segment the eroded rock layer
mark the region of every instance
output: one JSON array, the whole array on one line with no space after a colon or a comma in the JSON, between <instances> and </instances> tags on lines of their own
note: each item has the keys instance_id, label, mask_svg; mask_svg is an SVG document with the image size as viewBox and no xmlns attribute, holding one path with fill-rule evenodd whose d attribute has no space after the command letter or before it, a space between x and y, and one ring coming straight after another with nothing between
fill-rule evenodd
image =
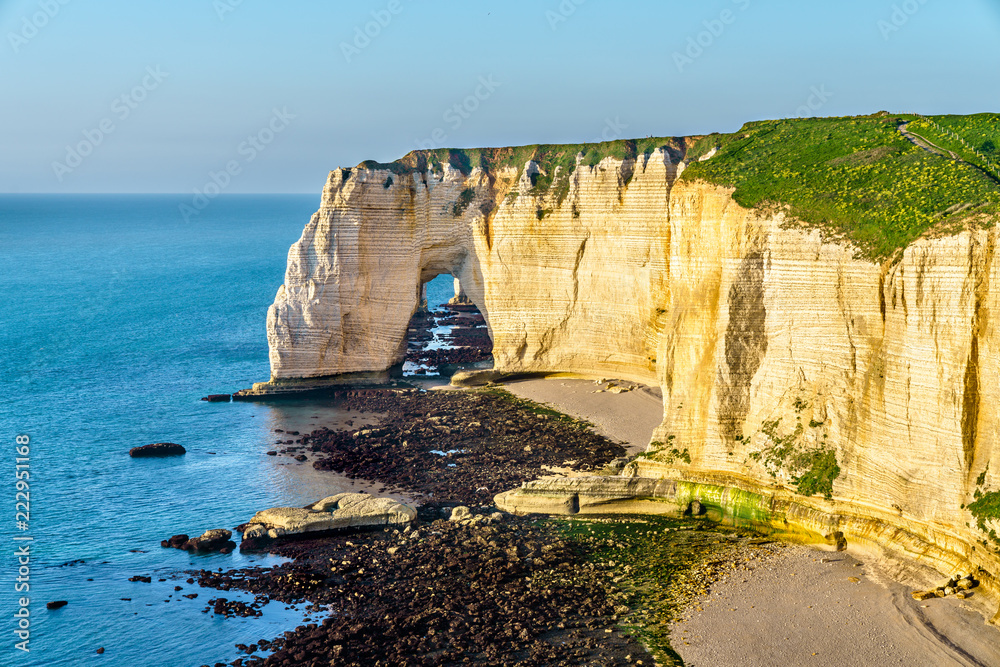
<instances>
[{"instance_id":1,"label":"eroded rock layer","mask_svg":"<svg viewBox=\"0 0 1000 667\"><path fill-rule=\"evenodd\" d=\"M779 487L813 510L844 518L845 533L863 531L881 542L896 528L931 546L938 567L948 559L997 571L995 519L966 507L1000 486L997 474L1000 380L1000 331L991 313L1000 312L1000 267L994 260L997 226L919 240L882 265L860 258L855 249L770 213L748 210L735 203L728 189L685 179L678 151L664 148L636 159L606 158L594 167L578 163L566 190L535 188L536 179L552 178L531 161L522 169L340 169L331 173L320 208L289 253L286 277L267 316L273 382L258 389L388 370L402 360L408 321L418 305L422 284L439 273L452 273L486 318L493 341L495 369L504 372L566 371L659 384L664 396L664 420L633 473L769 492Z\"/></svg>"}]
</instances>

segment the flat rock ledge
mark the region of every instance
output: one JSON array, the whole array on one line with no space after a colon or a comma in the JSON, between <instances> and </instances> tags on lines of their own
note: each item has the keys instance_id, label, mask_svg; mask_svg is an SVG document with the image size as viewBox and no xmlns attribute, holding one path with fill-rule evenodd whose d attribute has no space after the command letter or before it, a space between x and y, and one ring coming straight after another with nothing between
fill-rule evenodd
<instances>
[{"instance_id":1,"label":"flat rock ledge","mask_svg":"<svg viewBox=\"0 0 1000 667\"><path fill-rule=\"evenodd\" d=\"M255 514L243 528L243 537L240 547L241 552L263 551L276 540L286 540L314 536L325 532L408 524L418 516L415 508L392 499L372 496L366 493L341 493L323 499L306 508L278 507L261 511Z\"/></svg>"},{"instance_id":2,"label":"flat rock ledge","mask_svg":"<svg viewBox=\"0 0 1000 667\"><path fill-rule=\"evenodd\" d=\"M697 500L680 497L676 480L617 476L582 476L570 478L551 478L526 482L519 488L498 494L494 499L496 507L514 514L540 513L562 515L605 513L639 513L676 515L691 511L690 503ZM695 506L696 514L700 508Z\"/></svg>"},{"instance_id":3,"label":"flat rock ledge","mask_svg":"<svg viewBox=\"0 0 1000 667\"><path fill-rule=\"evenodd\" d=\"M264 401L285 398L295 398L305 394L320 394L324 395L341 391L360 390L378 388L384 389L399 386L410 386L402 381L401 366L384 371L360 372L301 378L272 378L269 382L254 383L251 388L241 390L232 395L232 401Z\"/></svg>"},{"instance_id":4,"label":"flat rock ledge","mask_svg":"<svg viewBox=\"0 0 1000 667\"><path fill-rule=\"evenodd\" d=\"M143 458L162 457L183 455L187 452L184 447L175 443L154 443L152 444L131 448L129 452L130 457L137 458Z\"/></svg>"}]
</instances>

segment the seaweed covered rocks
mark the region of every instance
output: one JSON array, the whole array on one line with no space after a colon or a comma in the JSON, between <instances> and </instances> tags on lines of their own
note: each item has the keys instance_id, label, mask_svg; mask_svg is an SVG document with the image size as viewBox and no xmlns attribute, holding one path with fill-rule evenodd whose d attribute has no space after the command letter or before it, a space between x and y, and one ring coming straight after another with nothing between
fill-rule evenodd
<instances>
[{"instance_id":1,"label":"seaweed covered rocks","mask_svg":"<svg viewBox=\"0 0 1000 667\"><path fill-rule=\"evenodd\" d=\"M239 589L285 603L309 601L312 608L333 612L319 623L308 623L273 640L251 645L239 662L243 667L297 665L454 665L463 664L506 665L653 664L640 643L617 627L624 596L613 589L611 568L592 563L585 552L548 525L508 515L498 519L491 513L473 513L464 521L435 520L413 528L295 542L275 549L275 553L295 559L269 570L253 568L225 573L202 571L198 583L224 590ZM252 655L258 648L274 651L268 658Z\"/></svg>"},{"instance_id":2,"label":"seaweed covered rocks","mask_svg":"<svg viewBox=\"0 0 1000 667\"><path fill-rule=\"evenodd\" d=\"M313 467L345 473L350 477L377 481L406 491L422 493L438 500L451 500L472 505L490 502L493 496L544 474L544 466L563 466L585 471L597 468L626 453L623 447L591 431L586 425L495 388L471 392L374 392L344 399L344 408L386 414L380 425L345 432L321 429L303 437L303 443L319 455Z\"/></svg>"}]
</instances>

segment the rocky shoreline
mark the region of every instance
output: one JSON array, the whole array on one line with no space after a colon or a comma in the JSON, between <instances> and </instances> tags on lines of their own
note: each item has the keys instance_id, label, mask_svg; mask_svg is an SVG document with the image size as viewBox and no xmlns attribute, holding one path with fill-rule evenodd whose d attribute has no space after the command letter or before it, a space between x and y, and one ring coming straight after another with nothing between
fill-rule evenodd
<instances>
[{"instance_id":1,"label":"rocky shoreline","mask_svg":"<svg viewBox=\"0 0 1000 667\"><path fill-rule=\"evenodd\" d=\"M198 581L204 587L245 590L284 603L310 601L314 610L327 612L320 622L306 624L282 636L242 648L248 656L229 663L235 667L289 665L449 665L468 664L509 665L600 664L605 665L652 664L639 640L615 626L623 600L608 584L612 568L588 568L586 557L574 542L560 538L553 529L527 519L507 517L501 522L457 522L431 518L437 508L424 507L425 520L414 529L383 531L290 543L273 551L294 561L272 569L251 569L225 573L201 572ZM273 652L265 658L252 655L260 649Z\"/></svg>"},{"instance_id":2,"label":"rocky shoreline","mask_svg":"<svg viewBox=\"0 0 1000 667\"><path fill-rule=\"evenodd\" d=\"M256 595L250 604L213 595L205 610L223 616L258 616L268 603L308 605L302 625L281 635L235 646L242 655L213 667L270 667L298 665L681 665L691 646L676 624L696 611L735 573L780 566L790 549L759 536L716 525L695 516L678 518L623 516L562 519L497 513L493 496L560 469L563 473L599 475L619 469L627 454L624 445L594 433L593 425L491 385L457 392L395 387L342 391L331 397L347 413L361 415L332 428L277 433L282 448L268 453L380 485L380 490L416 500L418 516L404 524L254 539L243 546L292 559L277 567L189 573L201 586ZM426 348L442 334L430 330L469 313L415 316L408 360L430 375L483 347ZM467 327L452 330L453 342L467 342ZM292 513L318 512L326 503L320 502Z\"/></svg>"},{"instance_id":3,"label":"rocky shoreline","mask_svg":"<svg viewBox=\"0 0 1000 667\"><path fill-rule=\"evenodd\" d=\"M318 430L302 438L301 446L319 458L313 464L314 468L344 473L349 477L378 481L395 490L420 494L425 498L473 505L490 503L495 495L544 474L543 466L567 467L580 471L593 471L626 454L624 447L592 432L586 424L516 397L497 387L477 391L427 392L416 390L373 392L344 399L344 408L386 415L378 426L349 431Z\"/></svg>"},{"instance_id":4,"label":"rocky shoreline","mask_svg":"<svg viewBox=\"0 0 1000 667\"><path fill-rule=\"evenodd\" d=\"M378 422L279 434L283 448L269 453L383 485L382 489L416 498L420 512L411 524L355 531L245 540L243 545L292 559L277 567L189 573L202 587L250 592L257 597L251 605L213 596L207 608L222 616L256 616L269 602L309 604L310 616L303 625L283 635L237 646L244 656L214 667L269 667L299 665L635 665L674 664L677 658L667 642L668 622L690 597L706 590L719 559L736 560L751 538L695 520L607 518L594 522L553 520L539 516L520 517L495 511L493 496L549 473L552 468L595 475L626 455L625 447L593 432L591 425L493 386L462 392L391 388L338 393L338 406L352 413L377 416ZM452 312L418 314L413 320L407 360L417 366L417 375L435 374L440 368L489 358L489 336L475 307L452 306ZM435 335L445 340L444 349L426 349ZM445 337L430 332L438 326L454 326Z\"/></svg>"},{"instance_id":5,"label":"rocky shoreline","mask_svg":"<svg viewBox=\"0 0 1000 667\"><path fill-rule=\"evenodd\" d=\"M737 560L755 538L693 519L634 518L571 521L497 513L492 495L544 475L550 466L594 473L625 454L624 447L592 432L589 425L495 387L464 391L381 390L343 397L344 409L383 416L378 424L343 430L320 429L305 435L285 455L310 452L314 467L374 481L419 499L419 516L410 525L309 539L275 540L266 550L293 560L278 567L192 573L203 587L253 592L258 602L245 608L216 597L211 603L222 615L253 615L268 601L310 604L311 619L295 630L239 648L246 656L215 666L344 665L633 665L672 664L676 657L667 640L669 622L684 603L707 588L719 563Z\"/></svg>"},{"instance_id":6,"label":"rocky shoreline","mask_svg":"<svg viewBox=\"0 0 1000 667\"><path fill-rule=\"evenodd\" d=\"M445 367L473 364L490 360L493 346L484 317L474 305L448 304L441 306L439 310L419 311L412 317L407 334L408 344L405 359L413 368L409 373L415 376L434 376L440 374ZM432 331L440 327L448 327L448 332L437 335ZM435 339L442 347L430 346Z\"/></svg>"}]
</instances>

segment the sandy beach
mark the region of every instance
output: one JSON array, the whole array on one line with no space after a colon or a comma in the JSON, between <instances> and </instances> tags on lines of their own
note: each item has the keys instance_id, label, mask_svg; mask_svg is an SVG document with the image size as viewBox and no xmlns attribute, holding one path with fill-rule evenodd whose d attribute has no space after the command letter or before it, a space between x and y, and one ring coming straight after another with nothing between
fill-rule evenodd
<instances>
[{"instance_id":1,"label":"sandy beach","mask_svg":"<svg viewBox=\"0 0 1000 667\"><path fill-rule=\"evenodd\" d=\"M829 552L807 546L778 544L765 548L760 559L738 567L713 586L711 594L689 607L672 634L672 644L689 666L735 667L808 665L818 667L856 665L1000 666L1000 629L986 624L983 615L992 612L981 598L913 600L910 593L918 587L929 587L942 576L930 571L910 571L907 584L894 580L867 554ZM631 454L643 450L662 415L661 399L655 388L621 382L636 389L618 394L596 391L602 388L591 381L561 378L544 378L504 383L508 390L520 396L551 405L573 416L593 422L602 435L626 443Z\"/></svg>"},{"instance_id":2,"label":"sandy beach","mask_svg":"<svg viewBox=\"0 0 1000 667\"><path fill-rule=\"evenodd\" d=\"M593 381L558 377L510 381L503 384L507 390L523 398L550 405L566 414L593 423L598 433L612 440L624 443L630 455L643 451L649 443L654 428L660 424L663 415L662 400L659 388L623 381L611 381L616 385L630 389L622 393L607 392L608 383L597 384Z\"/></svg>"},{"instance_id":3,"label":"sandy beach","mask_svg":"<svg viewBox=\"0 0 1000 667\"><path fill-rule=\"evenodd\" d=\"M671 644L689 666L738 667L785 665L808 665L818 667L854 665L884 665L985 666L1000 665L1000 629L985 624L982 615L973 609L972 598L967 601L950 598L918 602L909 595L914 588L892 580L874 562L841 552L831 552L800 545L775 544L762 551L760 557L731 570L712 590L687 608L671 634Z\"/></svg>"}]
</instances>

